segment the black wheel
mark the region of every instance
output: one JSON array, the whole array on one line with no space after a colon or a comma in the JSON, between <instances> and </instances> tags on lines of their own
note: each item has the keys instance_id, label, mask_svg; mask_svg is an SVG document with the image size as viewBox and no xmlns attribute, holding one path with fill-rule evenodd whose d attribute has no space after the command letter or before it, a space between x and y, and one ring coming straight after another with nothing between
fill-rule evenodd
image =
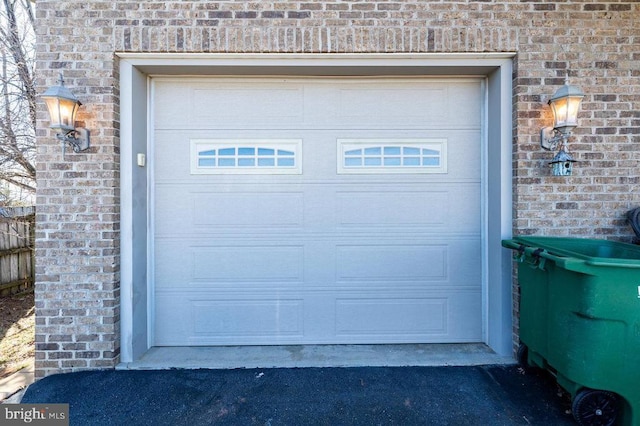
<instances>
[{"instance_id":1,"label":"black wheel","mask_svg":"<svg viewBox=\"0 0 640 426\"><path fill-rule=\"evenodd\" d=\"M588 389L582 389L575 397L572 404L572 409L573 415L578 424L582 426L611 426L615 425L618 417L619 409L619 401L617 395L612 392Z\"/></svg>"},{"instance_id":2,"label":"black wheel","mask_svg":"<svg viewBox=\"0 0 640 426\"><path fill-rule=\"evenodd\" d=\"M520 343L517 350L517 361L520 367L524 369L526 369L530 368L530 366L528 362L528 348L524 343Z\"/></svg>"}]
</instances>

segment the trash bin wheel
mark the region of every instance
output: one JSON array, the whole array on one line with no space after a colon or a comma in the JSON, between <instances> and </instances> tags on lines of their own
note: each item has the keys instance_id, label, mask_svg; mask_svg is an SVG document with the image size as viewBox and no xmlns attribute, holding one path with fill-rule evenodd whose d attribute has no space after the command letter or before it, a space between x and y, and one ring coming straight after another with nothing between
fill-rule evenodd
<instances>
[{"instance_id":1,"label":"trash bin wheel","mask_svg":"<svg viewBox=\"0 0 640 426\"><path fill-rule=\"evenodd\" d=\"M526 369L530 368L530 366L528 362L528 347L524 343L520 343L518 347L516 357L517 355L517 361L519 365L521 368Z\"/></svg>"},{"instance_id":2,"label":"trash bin wheel","mask_svg":"<svg viewBox=\"0 0 640 426\"><path fill-rule=\"evenodd\" d=\"M618 396L612 392L589 389L584 389L576 394L572 404L572 409L573 415L578 424L582 426L612 426L616 424L619 410Z\"/></svg>"}]
</instances>

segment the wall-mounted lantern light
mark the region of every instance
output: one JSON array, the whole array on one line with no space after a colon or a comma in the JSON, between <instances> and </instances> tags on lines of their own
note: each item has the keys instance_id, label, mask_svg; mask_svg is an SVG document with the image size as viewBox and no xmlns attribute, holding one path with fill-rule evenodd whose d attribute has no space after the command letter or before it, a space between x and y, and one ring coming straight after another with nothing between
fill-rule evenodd
<instances>
[{"instance_id":1,"label":"wall-mounted lantern light","mask_svg":"<svg viewBox=\"0 0 640 426\"><path fill-rule=\"evenodd\" d=\"M554 121L553 126L541 129L540 136L542 148L546 150L555 150L560 144L560 149L558 153L550 164L553 166L553 174L557 176L567 176L572 174L572 165L575 161L568 152L566 144L573 130L577 125L577 116L584 94L580 89L575 86L569 85L566 80L564 86L557 90L548 102L552 110Z\"/></svg>"},{"instance_id":2,"label":"wall-mounted lantern light","mask_svg":"<svg viewBox=\"0 0 640 426\"><path fill-rule=\"evenodd\" d=\"M64 86L64 81L62 75L60 75L58 86L50 87L42 96L48 108L50 119L50 128L56 130L56 137L63 142L63 151L66 143L70 144L74 152L80 152L88 149L90 145L90 135L89 130L82 128L75 128L75 122L76 114L81 103L73 94L69 89Z\"/></svg>"}]
</instances>

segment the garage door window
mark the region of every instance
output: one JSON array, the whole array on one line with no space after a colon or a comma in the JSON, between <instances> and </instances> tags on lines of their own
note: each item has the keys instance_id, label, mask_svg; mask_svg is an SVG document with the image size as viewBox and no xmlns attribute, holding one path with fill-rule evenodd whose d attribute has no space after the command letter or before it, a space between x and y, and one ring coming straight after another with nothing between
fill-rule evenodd
<instances>
[{"instance_id":1,"label":"garage door window","mask_svg":"<svg viewBox=\"0 0 640 426\"><path fill-rule=\"evenodd\" d=\"M390 140L368 139L338 139L338 172L343 174L356 173L446 173L446 139L396 139Z\"/></svg>"},{"instance_id":2,"label":"garage door window","mask_svg":"<svg viewBox=\"0 0 640 426\"><path fill-rule=\"evenodd\" d=\"M300 156L302 139L274 140L199 140L191 140L191 174L225 174L229 173L244 174L301 174L301 161Z\"/></svg>"}]
</instances>

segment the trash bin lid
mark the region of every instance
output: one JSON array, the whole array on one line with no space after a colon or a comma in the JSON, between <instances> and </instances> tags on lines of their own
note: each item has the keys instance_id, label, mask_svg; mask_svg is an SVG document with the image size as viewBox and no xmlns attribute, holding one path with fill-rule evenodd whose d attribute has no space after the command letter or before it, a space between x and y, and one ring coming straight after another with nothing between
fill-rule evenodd
<instances>
[{"instance_id":1,"label":"trash bin lid","mask_svg":"<svg viewBox=\"0 0 640 426\"><path fill-rule=\"evenodd\" d=\"M511 241L525 246L541 248L554 255L566 257L573 257L585 260L588 264L604 266L606 265L615 266L625 266L635 268L640 267L640 246L621 242L597 239L558 237L522 236L524 237L514 237Z\"/></svg>"}]
</instances>

